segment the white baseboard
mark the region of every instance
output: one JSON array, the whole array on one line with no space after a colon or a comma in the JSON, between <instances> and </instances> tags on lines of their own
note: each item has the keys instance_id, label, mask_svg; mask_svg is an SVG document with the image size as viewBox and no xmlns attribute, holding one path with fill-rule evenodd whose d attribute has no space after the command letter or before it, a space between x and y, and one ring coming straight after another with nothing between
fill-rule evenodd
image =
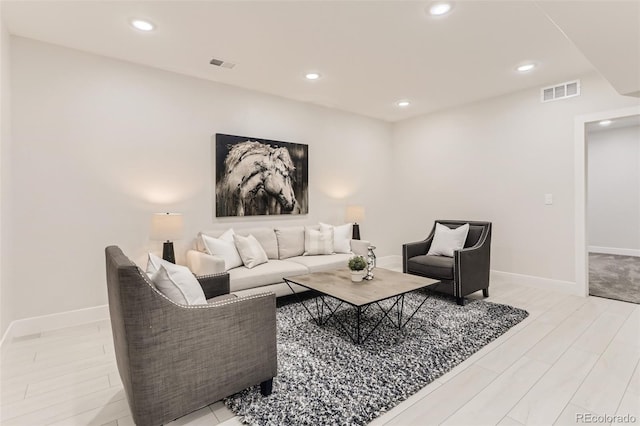
<instances>
[{"instance_id":1,"label":"white baseboard","mask_svg":"<svg viewBox=\"0 0 640 426\"><path fill-rule=\"evenodd\" d=\"M10 323L0 342L0 346L14 338L78 325L102 320L109 319L108 304L94 307L87 308L47 315L17 320Z\"/></svg>"},{"instance_id":2,"label":"white baseboard","mask_svg":"<svg viewBox=\"0 0 640 426\"><path fill-rule=\"evenodd\" d=\"M640 257L640 249L616 248L610 247L592 246L588 246L588 252L593 253L609 254L616 255L631 256Z\"/></svg>"},{"instance_id":3,"label":"white baseboard","mask_svg":"<svg viewBox=\"0 0 640 426\"><path fill-rule=\"evenodd\" d=\"M402 267L402 255L389 255L385 256L377 257L376 262L377 266L385 268L390 267Z\"/></svg>"},{"instance_id":4,"label":"white baseboard","mask_svg":"<svg viewBox=\"0 0 640 426\"><path fill-rule=\"evenodd\" d=\"M577 286L575 282L566 281L546 278L535 276L499 271L495 270L490 270L491 279L510 280L526 286L556 291L567 294L578 295L582 295L582 289Z\"/></svg>"}]
</instances>

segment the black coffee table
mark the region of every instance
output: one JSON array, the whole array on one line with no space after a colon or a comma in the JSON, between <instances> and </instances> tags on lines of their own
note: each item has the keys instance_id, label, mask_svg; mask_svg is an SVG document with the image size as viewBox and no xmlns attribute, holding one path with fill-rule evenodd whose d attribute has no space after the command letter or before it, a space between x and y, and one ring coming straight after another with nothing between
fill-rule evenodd
<instances>
[{"instance_id":1,"label":"black coffee table","mask_svg":"<svg viewBox=\"0 0 640 426\"><path fill-rule=\"evenodd\" d=\"M409 292L414 291L437 283L439 281L418 276L393 271L382 268L375 268L373 280L355 283L351 281L351 275L349 269L345 268L331 271L318 272L292 277L283 278L285 282L311 317L320 326L324 326L331 318L348 335L355 344L362 344L375 331L385 318L389 319L392 323L402 330L429 298L428 293L420 305L404 320L404 295ZM355 330L349 330L346 324L334 315L343 304L347 304L356 308L356 321ZM293 289L292 284L296 284L319 293L319 297L315 298L315 315ZM361 329L362 317L371 306L376 306L382 311L383 315L365 334ZM328 296L341 302L336 306L329 305L326 300ZM390 298L393 302L389 308L384 307L379 303ZM395 315L390 315L395 308Z\"/></svg>"}]
</instances>

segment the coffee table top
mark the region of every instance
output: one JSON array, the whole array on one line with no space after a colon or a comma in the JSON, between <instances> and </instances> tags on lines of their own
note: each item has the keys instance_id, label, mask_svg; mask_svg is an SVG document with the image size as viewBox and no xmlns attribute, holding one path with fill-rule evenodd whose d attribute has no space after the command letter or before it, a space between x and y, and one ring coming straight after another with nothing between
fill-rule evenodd
<instances>
[{"instance_id":1,"label":"coffee table top","mask_svg":"<svg viewBox=\"0 0 640 426\"><path fill-rule=\"evenodd\" d=\"M346 267L337 270L313 273L284 278L288 281L325 294L355 306L363 306L425 287L438 282L438 280L397 272L382 268L375 268L373 272L374 276L373 280L364 280L360 282L352 282L350 270Z\"/></svg>"}]
</instances>

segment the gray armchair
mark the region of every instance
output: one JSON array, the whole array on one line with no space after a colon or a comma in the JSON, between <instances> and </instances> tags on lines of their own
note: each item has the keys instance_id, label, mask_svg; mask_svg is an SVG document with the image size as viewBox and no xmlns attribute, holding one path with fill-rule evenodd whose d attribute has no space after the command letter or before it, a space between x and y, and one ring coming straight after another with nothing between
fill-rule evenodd
<instances>
[{"instance_id":1,"label":"gray armchair","mask_svg":"<svg viewBox=\"0 0 640 426\"><path fill-rule=\"evenodd\" d=\"M277 374L275 294L269 293L245 297L216 297L229 291L228 273L199 279L210 304L186 306L176 304L157 291L146 275L115 246L106 247L106 265L109 307L118 369L135 423L139 425L161 425L256 384L260 383L263 396L271 393L272 378Z\"/></svg>"},{"instance_id":2,"label":"gray armchair","mask_svg":"<svg viewBox=\"0 0 640 426\"><path fill-rule=\"evenodd\" d=\"M454 229L469 222L470 228L463 249L454 252L454 258L442 256L427 256L435 231L435 223L429 235L424 241L403 244L403 272L439 280L439 284L432 286L433 290L453 295L459 305L465 305L464 297L479 290L483 290L484 297L488 297L489 293L490 251L492 223L488 222L444 220L435 221L452 229Z\"/></svg>"}]
</instances>

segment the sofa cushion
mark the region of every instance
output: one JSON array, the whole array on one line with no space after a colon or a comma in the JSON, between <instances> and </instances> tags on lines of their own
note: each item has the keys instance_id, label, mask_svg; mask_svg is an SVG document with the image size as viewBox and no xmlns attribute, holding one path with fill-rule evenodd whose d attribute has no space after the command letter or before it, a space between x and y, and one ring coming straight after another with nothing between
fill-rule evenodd
<instances>
[{"instance_id":1,"label":"sofa cushion","mask_svg":"<svg viewBox=\"0 0 640 426\"><path fill-rule=\"evenodd\" d=\"M305 231L303 226L292 226L290 227L276 228L275 231L278 247L279 259L286 259L294 256L298 256L304 254Z\"/></svg>"},{"instance_id":2,"label":"sofa cushion","mask_svg":"<svg viewBox=\"0 0 640 426\"><path fill-rule=\"evenodd\" d=\"M249 235L253 235L263 248L269 259L278 259L278 244L275 233L273 228L265 227L260 227L258 228L236 229L236 234L247 237Z\"/></svg>"},{"instance_id":3,"label":"sofa cushion","mask_svg":"<svg viewBox=\"0 0 640 426\"><path fill-rule=\"evenodd\" d=\"M346 268L348 260L353 255L349 254L333 254L335 255L323 256L301 256L289 258L288 261L298 263L305 266L311 272L317 272L337 269L340 268Z\"/></svg>"},{"instance_id":4,"label":"sofa cushion","mask_svg":"<svg viewBox=\"0 0 640 426\"><path fill-rule=\"evenodd\" d=\"M420 255L408 259L407 264L408 272L411 273L415 272L415 273L435 279L453 280L453 269L454 259L451 257L427 255Z\"/></svg>"},{"instance_id":5,"label":"sofa cushion","mask_svg":"<svg viewBox=\"0 0 640 426\"><path fill-rule=\"evenodd\" d=\"M230 278L230 288L232 292L277 283L281 283L285 277L307 274L309 271L306 267L298 263L287 260L270 260L251 269L244 267L235 268L228 271Z\"/></svg>"},{"instance_id":6,"label":"sofa cushion","mask_svg":"<svg viewBox=\"0 0 640 426\"><path fill-rule=\"evenodd\" d=\"M468 223L453 229L439 223L436 223L434 237L428 252L427 255L433 255L453 257L455 251L463 248L466 240L469 229L469 225Z\"/></svg>"},{"instance_id":7,"label":"sofa cushion","mask_svg":"<svg viewBox=\"0 0 640 426\"><path fill-rule=\"evenodd\" d=\"M267 256L263 248L256 238L251 234L246 237L238 235L233 236L235 243L243 263L246 267L250 269L267 262L268 260Z\"/></svg>"}]
</instances>

